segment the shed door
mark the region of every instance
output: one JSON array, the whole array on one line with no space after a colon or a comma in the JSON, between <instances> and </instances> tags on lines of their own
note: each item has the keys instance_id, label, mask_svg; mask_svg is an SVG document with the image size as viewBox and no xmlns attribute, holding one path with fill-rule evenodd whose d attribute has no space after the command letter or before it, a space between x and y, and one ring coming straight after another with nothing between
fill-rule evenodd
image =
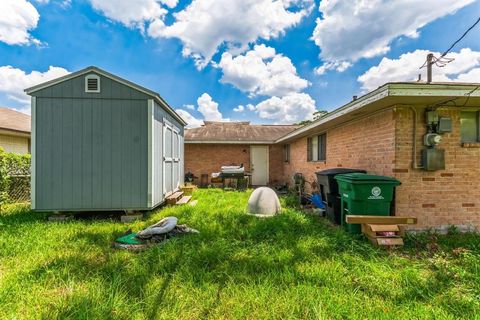
<instances>
[{"instance_id":1,"label":"shed door","mask_svg":"<svg viewBox=\"0 0 480 320\"><path fill-rule=\"evenodd\" d=\"M180 147L179 130L168 121L164 118L164 141L163 145L164 147L163 151L164 191L166 197L176 191L180 186Z\"/></svg>"}]
</instances>

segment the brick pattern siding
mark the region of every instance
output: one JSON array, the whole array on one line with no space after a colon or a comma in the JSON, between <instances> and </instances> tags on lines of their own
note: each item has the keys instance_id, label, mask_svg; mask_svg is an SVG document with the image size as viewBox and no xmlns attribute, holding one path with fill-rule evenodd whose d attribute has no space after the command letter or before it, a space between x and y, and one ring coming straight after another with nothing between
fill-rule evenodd
<instances>
[{"instance_id":1,"label":"brick pattern siding","mask_svg":"<svg viewBox=\"0 0 480 320\"><path fill-rule=\"evenodd\" d=\"M327 162L307 162L307 138L301 138L291 142L291 162L285 165L284 174L286 180L292 185L292 177L297 172L303 173L308 181L315 181L315 172L324 169L337 167L364 168L370 173L396 177L402 184L396 189L395 214L401 216L414 216L418 218L418 224L410 229L421 229L432 228L444 231L453 224L462 230L471 230L480 228L480 189L478 177L480 176L480 149L476 143L464 148L460 142L460 122L458 110L439 109L440 115L449 116L453 121L453 132L444 134L439 148L445 149L446 170L428 172L421 169L412 169L413 113L409 108L400 107L386 111L331 129L327 131ZM420 164L421 151L423 147L423 136L426 132L424 113L426 108L417 107L417 164Z\"/></svg>"},{"instance_id":2,"label":"brick pattern siding","mask_svg":"<svg viewBox=\"0 0 480 320\"><path fill-rule=\"evenodd\" d=\"M284 184L285 179L284 176L284 166L285 162L284 151L284 146L280 144L274 145L269 145L269 185L275 186Z\"/></svg>"},{"instance_id":3,"label":"brick pattern siding","mask_svg":"<svg viewBox=\"0 0 480 320\"><path fill-rule=\"evenodd\" d=\"M215 172L219 172L222 165L239 165L243 163L247 172L250 172L250 145L238 144L193 144L187 143L185 146L185 172L191 172L200 179L201 174L208 174L210 183L211 173ZM269 180L271 185L276 185L283 182L284 178L283 169L284 160L283 155L283 145L269 145Z\"/></svg>"},{"instance_id":4,"label":"brick pattern siding","mask_svg":"<svg viewBox=\"0 0 480 320\"><path fill-rule=\"evenodd\" d=\"M372 173L384 175L392 175L393 163L395 159L395 143L394 139L395 129L395 120L393 110L388 110L344 125L336 127L327 131L327 154L326 161L307 162L307 137L301 138L296 140L291 143L291 159L290 163L284 165L285 181L292 185L293 183L293 175L298 172L303 173L307 181L311 182L316 181L315 172L325 169L339 167L365 169Z\"/></svg>"},{"instance_id":5,"label":"brick pattern siding","mask_svg":"<svg viewBox=\"0 0 480 320\"><path fill-rule=\"evenodd\" d=\"M29 138L6 135L0 134L0 147L4 149L4 151L11 153L21 154L25 154L29 153Z\"/></svg>"},{"instance_id":6,"label":"brick pattern siding","mask_svg":"<svg viewBox=\"0 0 480 320\"><path fill-rule=\"evenodd\" d=\"M480 176L480 148L466 148L461 146L459 110L438 109L440 115L452 117L452 132L443 134L443 139L438 148L445 150L445 165L446 169L433 172L428 172L421 169L412 169L413 112L407 108L397 108L396 115L396 136L395 177L401 181L402 185L397 188L396 199L396 215L411 215L418 218L417 228L432 228L445 230L451 225L455 225L464 230L480 227L480 189L478 177ZM420 164L420 155L423 144L422 139L426 131L425 125L424 108L417 108L418 119L417 124L417 163Z\"/></svg>"}]
</instances>

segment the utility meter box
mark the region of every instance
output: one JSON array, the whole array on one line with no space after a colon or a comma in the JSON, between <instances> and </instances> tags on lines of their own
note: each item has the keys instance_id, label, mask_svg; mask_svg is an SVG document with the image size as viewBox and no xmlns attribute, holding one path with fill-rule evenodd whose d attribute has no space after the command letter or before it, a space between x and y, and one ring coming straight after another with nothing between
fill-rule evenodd
<instances>
[{"instance_id":1,"label":"utility meter box","mask_svg":"<svg viewBox=\"0 0 480 320\"><path fill-rule=\"evenodd\" d=\"M449 117L440 117L439 119L437 131L439 132L437 133L448 133L452 131L452 119Z\"/></svg>"},{"instance_id":2,"label":"utility meter box","mask_svg":"<svg viewBox=\"0 0 480 320\"><path fill-rule=\"evenodd\" d=\"M426 123L429 124L435 124L437 123L439 119L438 112L436 111L427 111L425 115L426 117Z\"/></svg>"},{"instance_id":3,"label":"utility meter box","mask_svg":"<svg viewBox=\"0 0 480 320\"><path fill-rule=\"evenodd\" d=\"M422 150L422 165L424 169L424 170L431 171L444 170L445 168L445 153L443 149L431 148L426 148Z\"/></svg>"}]
</instances>

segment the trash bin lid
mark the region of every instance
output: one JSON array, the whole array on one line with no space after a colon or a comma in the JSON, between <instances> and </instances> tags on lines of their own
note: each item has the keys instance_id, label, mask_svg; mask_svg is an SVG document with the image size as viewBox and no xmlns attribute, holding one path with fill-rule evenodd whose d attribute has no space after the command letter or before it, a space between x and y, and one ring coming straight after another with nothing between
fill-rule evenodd
<instances>
[{"instance_id":1,"label":"trash bin lid","mask_svg":"<svg viewBox=\"0 0 480 320\"><path fill-rule=\"evenodd\" d=\"M400 184L400 181L392 177L376 175L373 175L361 173L350 173L346 174L343 174L333 177L337 180L348 182L370 182L368 181L377 182L382 182L389 183Z\"/></svg>"},{"instance_id":2,"label":"trash bin lid","mask_svg":"<svg viewBox=\"0 0 480 320\"><path fill-rule=\"evenodd\" d=\"M366 171L362 169L342 168L330 168L332 169L328 169L316 172L317 175L328 176L333 176L338 174L357 173L366 173Z\"/></svg>"}]
</instances>

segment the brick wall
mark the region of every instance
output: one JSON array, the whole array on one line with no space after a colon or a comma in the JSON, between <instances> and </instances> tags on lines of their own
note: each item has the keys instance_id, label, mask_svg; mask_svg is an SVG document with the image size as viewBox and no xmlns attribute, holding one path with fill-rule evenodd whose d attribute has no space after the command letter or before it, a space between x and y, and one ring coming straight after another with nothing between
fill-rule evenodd
<instances>
[{"instance_id":1,"label":"brick wall","mask_svg":"<svg viewBox=\"0 0 480 320\"><path fill-rule=\"evenodd\" d=\"M291 162L284 166L284 179L292 184L291 179L296 172L302 172L308 181L315 181L315 171L336 167L362 168L371 173L395 177L403 183L396 190L395 215L404 216L414 216L418 218L418 224L411 229L431 228L445 230L453 224L463 230L471 230L480 228L480 156L480 147L462 147L460 140L460 122L458 110L439 109L440 115L449 116L453 121L453 132L444 134L439 148L445 149L446 170L428 172L421 169L412 169L413 113L408 107L398 107L394 110L385 111L357 121L331 129L327 131L327 162L307 162L307 138L301 138L291 142ZM423 136L426 132L424 114L425 108L417 106L417 164L420 164L421 151L423 147Z\"/></svg>"},{"instance_id":2,"label":"brick wall","mask_svg":"<svg viewBox=\"0 0 480 320\"><path fill-rule=\"evenodd\" d=\"M280 144L274 145L269 145L269 183L274 186L284 184L284 166L285 162L284 153L284 146Z\"/></svg>"},{"instance_id":3,"label":"brick wall","mask_svg":"<svg viewBox=\"0 0 480 320\"><path fill-rule=\"evenodd\" d=\"M0 134L0 147L4 149L7 152L21 154L25 154L29 153L29 138L6 135Z\"/></svg>"},{"instance_id":4,"label":"brick wall","mask_svg":"<svg viewBox=\"0 0 480 320\"><path fill-rule=\"evenodd\" d=\"M291 143L291 158L290 163L284 165L284 169L285 181L292 185L293 183L293 175L298 172L303 173L308 181L316 181L315 172L325 169L339 167L366 169L368 172L383 175L392 175L393 163L395 159L395 143L394 139L395 129L395 122L394 113L391 109L356 121L327 130L327 152L326 161L311 162L307 162L307 137L301 138L296 140Z\"/></svg>"},{"instance_id":5,"label":"brick wall","mask_svg":"<svg viewBox=\"0 0 480 320\"><path fill-rule=\"evenodd\" d=\"M223 165L237 165L244 164L246 171L250 171L250 146L233 144L228 145L220 144L190 144L186 143L184 147L185 151L185 173L191 172L199 178L205 173L209 175L209 182L212 172L220 172L220 167Z\"/></svg>"},{"instance_id":6,"label":"brick wall","mask_svg":"<svg viewBox=\"0 0 480 320\"><path fill-rule=\"evenodd\" d=\"M250 145L230 144L193 144L185 143L185 173L190 171L200 179L202 173L208 174L210 182L211 173L215 172L219 172L222 165L239 165L243 163L246 171L250 171ZM275 185L283 181L283 145L269 146L269 177L270 183Z\"/></svg>"},{"instance_id":7,"label":"brick wall","mask_svg":"<svg viewBox=\"0 0 480 320\"><path fill-rule=\"evenodd\" d=\"M453 121L453 131L443 135L443 140L438 148L445 150L445 170L430 172L419 169L412 169L413 113L409 108L397 108L396 115L396 138L395 177L401 181L402 185L397 188L396 199L396 215L415 215L418 219L417 228L432 228L444 230L451 225L455 225L464 230L480 227L480 183L478 179L480 175L480 148L468 148L462 147L460 137L460 122L458 110L438 109L440 115L449 116ZM426 132L425 125L424 108L417 108L418 119L417 124L417 163L420 164L420 154L423 147L423 136Z\"/></svg>"}]
</instances>

